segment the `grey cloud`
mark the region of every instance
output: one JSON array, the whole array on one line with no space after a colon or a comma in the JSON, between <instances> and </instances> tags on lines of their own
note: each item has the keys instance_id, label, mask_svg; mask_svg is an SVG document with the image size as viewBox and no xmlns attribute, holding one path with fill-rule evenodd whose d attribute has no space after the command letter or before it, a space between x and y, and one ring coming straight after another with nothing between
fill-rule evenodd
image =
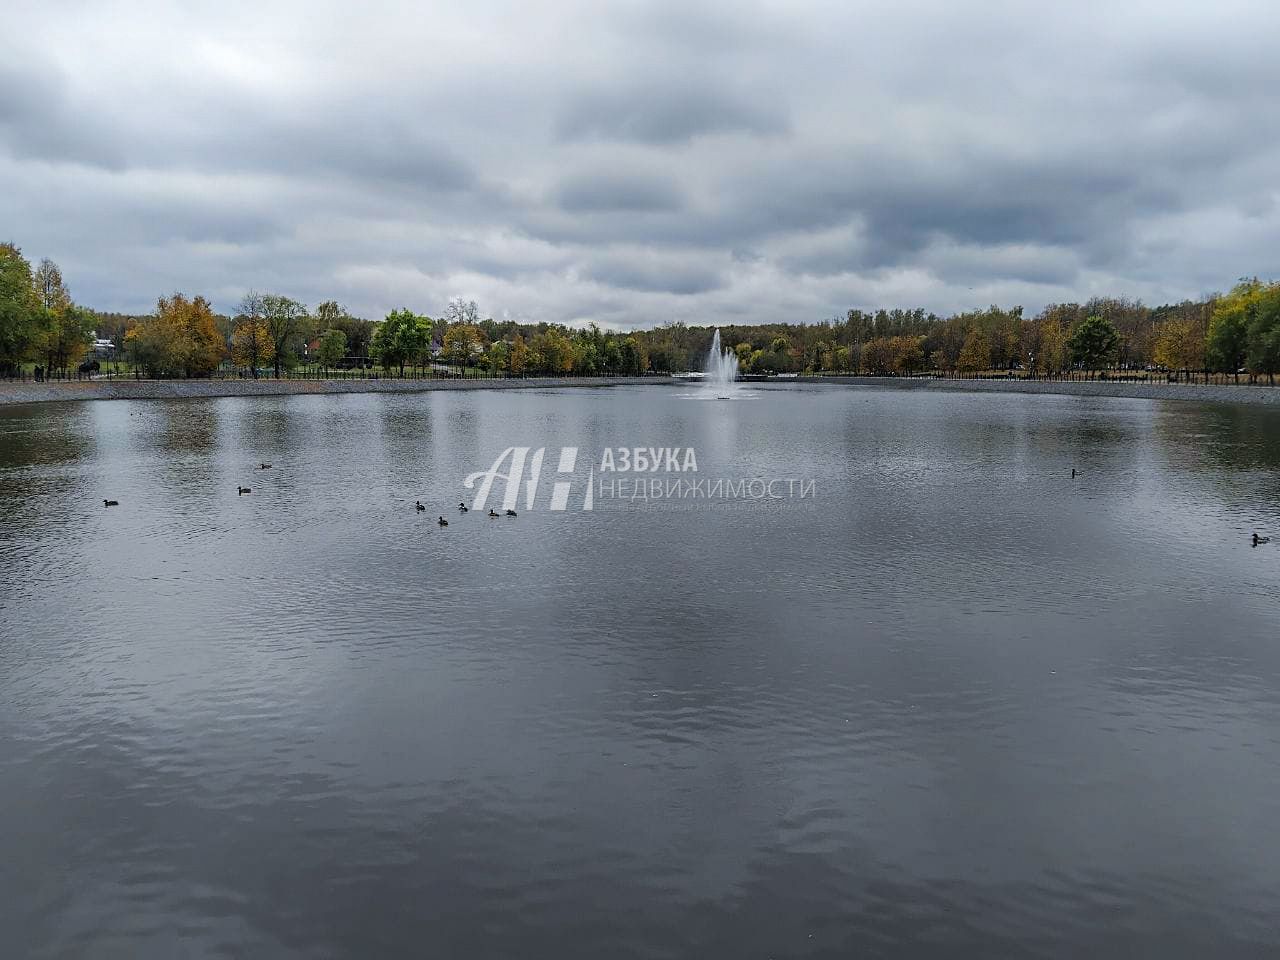
<instances>
[{"instance_id":1,"label":"grey cloud","mask_svg":"<svg viewBox=\"0 0 1280 960\"><path fill-rule=\"evenodd\" d=\"M705 293L719 289L724 284L720 274L711 268L670 259L662 260L641 255L625 256L620 255L592 260L584 266L581 276L594 282L626 290L667 293L685 296Z\"/></svg>"},{"instance_id":2,"label":"grey cloud","mask_svg":"<svg viewBox=\"0 0 1280 960\"><path fill-rule=\"evenodd\" d=\"M107 115L88 104L73 101L64 73L51 65L21 65L17 59L7 61L0 55L0 150L16 158L37 161L76 163L120 170L125 166L125 155L116 139Z\"/></svg>"},{"instance_id":3,"label":"grey cloud","mask_svg":"<svg viewBox=\"0 0 1280 960\"><path fill-rule=\"evenodd\" d=\"M417 120L370 110L367 102L320 94L300 108L282 109L235 97L204 99L152 114L119 102L103 103L72 92L65 70L48 65L24 68L0 65L0 141L15 158L85 165L115 172L132 169L239 171L277 176L327 174L434 192L462 191L476 183L476 173L449 145L428 132Z\"/></svg>"},{"instance_id":4,"label":"grey cloud","mask_svg":"<svg viewBox=\"0 0 1280 960\"><path fill-rule=\"evenodd\" d=\"M760 135L780 134L788 128L783 112L767 104L708 82L683 84L652 78L639 82L622 84L613 89L580 94L569 103L560 115L557 130L560 137L568 141L591 139L617 140L668 146L686 142L700 136L729 133Z\"/></svg>"},{"instance_id":5,"label":"grey cloud","mask_svg":"<svg viewBox=\"0 0 1280 960\"><path fill-rule=\"evenodd\" d=\"M1078 255L1069 249L1036 244L964 245L948 242L932 244L923 252L920 261L933 275L946 282L958 284L971 282L976 276L1003 281L1014 280L1036 285L1063 286L1070 284L1078 277L1082 266Z\"/></svg>"},{"instance_id":6,"label":"grey cloud","mask_svg":"<svg viewBox=\"0 0 1280 960\"><path fill-rule=\"evenodd\" d=\"M555 202L561 210L571 213L595 213L677 211L684 207L684 198L680 189L672 180L660 177L611 173L607 172L593 175L580 175L567 178L559 184L555 192Z\"/></svg>"}]
</instances>

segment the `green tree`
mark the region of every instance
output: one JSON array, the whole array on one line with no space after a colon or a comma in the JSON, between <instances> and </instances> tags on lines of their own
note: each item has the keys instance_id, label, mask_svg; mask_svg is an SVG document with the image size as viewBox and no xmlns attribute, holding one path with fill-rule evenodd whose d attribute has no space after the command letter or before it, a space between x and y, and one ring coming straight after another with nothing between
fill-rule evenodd
<instances>
[{"instance_id":1,"label":"green tree","mask_svg":"<svg viewBox=\"0 0 1280 960\"><path fill-rule=\"evenodd\" d=\"M1088 317L1073 331L1068 343L1073 361L1082 365L1085 369L1096 370L1105 366L1115 358L1119 347L1120 339L1118 332L1110 320L1096 314Z\"/></svg>"},{"instance_id":2,"label":"green tree","mask_svg":"<svg viewBox=\"0 0 1280 960\"><path fill-rule=\"evenodd\" d=\"M327 329L320 339L318 351L319 359L326 369L330 369L343 360L347 352L347 339L345 333L338 329Z\"/></svg>"},{"instance_id":3,"label":"green tree","mask_svg":"<svg viewBox=\"0 0 1280 960\"><path fill-rule=\"evenodd\" d=\"M599 355L595 338L587 336L579 339L575 350L573 372L579 375L589 376L598 374L600 368Z\"/></svg>"},{"instance_id":4,"label":"green tree","mask_svg":"<svg viewBox=\"0 0 1280 960\"><path fill-rule=\"evenodd\" d=\"M346 336L346 355L354 357L365 357L369 355L373 324L367 320L352 316L346 308L335 301L325 301L316 307L313 316L316 330L339 330Z\"/></svg>"},{"instance_id":5,"label":"green tree","mask_svg":"<svg viewBox=\"0 0 1280 960\"><path fill-rule=\"evenodd\" d=\"M1268 286L1258 300L1247 329L1248 343L1247 361L1249 370L1254 374L1266 374L1270 384L1275 385L1275 375L1280 369L1280 285L1274 284Z\"/></svg>"},{"instance_id":6,"label":"green tree","mask_svg":"<svg viewBox=\"0 0 1280 960\"><path fill-rule=\"evenodd\" d=\"M39 331L34 351L42 355L47 369L65 369L81 359L90 341L95 319L90 311L74 306L59 267L52 260L44 258L33 275L32 282L42 313L39 319Z\"/></svg>"},{"instance_id":7,"label":"green tree","mask_svg":"<svg viewBox=\"0 0 1280 960\"><path fill-rule=\"evenodd\" d=\"M486 369L495 373L506 369L510 361L510 345L504 340L495 340L489 346L483 358L483 363Z\"/></svg>"},{"instance_id":8,"label":"green tree","mask_svg":"<svg viewBox=\"0 0 1280 960\"><path fill-rule=\"evenodd\" d=\"M288 297L267 293L261 298L264 323L272 343L274 372L275 377L280 378L282 367L292 366L296 361L298 353L306 334L308 315L305 305Z\"/></svg>"},{"instance_id":9,"label":"green tree","mask_svg":"<svg viewBox=\"0 0 1280 960\"><path fill-rule=\"evenodd\" d=\"M648 362L648 357L640 341L634 336L629 336L623 339L619 349L620 355L619 372L626 376L641 376L647 368Z\"/></svg>"},{"instance_id":10,"label":"green tree","mask_svg":"<svg viewBox=\"0 0 1280 960\"><path fill-rule=\"evenodd\" d=\"M615 374L620 371L622 364L622 354L617 337L609 337L605 341L600 351L600 366L607 373Z\"/></svg>"},{"instance_id":11,"label":"green tree","mask_svg":"<svg viewBox=\"0 0 1280 960\"><path fill-rule=\"evenodd\" d=\"M58 309L46 311L45 325L41 337L42 347L48 369L66 369L83 358L91 341L96 319L94 313L86 308L68 303Z\"/></svg>"},{"instance_id":12,"label":"green tree","mask_svg":"<svg viewBox=\"0 0 1280 960\"><path fill-rule=\"evenodd\" d=\"M412 313L408 308L390 312L373 333L371 351L386 371L398 367L399 375L403 377L405 365L423 356L431 345L431 319Z\"/></svg>"},{"instance_id":13,"label":"green tree","mask_svg":"<svg viewBox=\"0 0 1280 960\"><path fill-rule=\"evenodd\" d=\"M39 336L44 315L34 287L30 263L23 257L19 248L11 243L0 243L0 371L13 371L32 349Z\"/></svg>"},{"instance_id":14,"label":"green tree","mask_svg":"<svg viewBox=\"0 0 1280 960\"><path fill-rule=\"evenodd\" d=\"M1238 379L1238 373L1246 363L1249 351L1249 328L1267 288L1256 278L1240 283L1228 294L1217 301L1211 315L1207 334L1206 353L1210 368L1216 372L1231 373Z\"/></svg>"}]
</instances>

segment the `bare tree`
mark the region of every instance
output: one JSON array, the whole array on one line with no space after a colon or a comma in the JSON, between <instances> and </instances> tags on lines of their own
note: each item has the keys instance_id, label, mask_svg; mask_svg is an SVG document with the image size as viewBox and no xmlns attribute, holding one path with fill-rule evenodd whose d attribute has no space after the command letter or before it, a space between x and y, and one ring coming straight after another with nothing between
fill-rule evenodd
<instances>
[{"instance_id":1,"label":"bare tree","mask_svg":"<svg viewBox=\"0 0 1280 960\"><path fill-rule=\"evenodd\" d=\"M444 318L448 324L477 324L479 320L477 303L473 301L465 301L461 298L452 298L446 308Z\"/></svg>"}]
</instances>

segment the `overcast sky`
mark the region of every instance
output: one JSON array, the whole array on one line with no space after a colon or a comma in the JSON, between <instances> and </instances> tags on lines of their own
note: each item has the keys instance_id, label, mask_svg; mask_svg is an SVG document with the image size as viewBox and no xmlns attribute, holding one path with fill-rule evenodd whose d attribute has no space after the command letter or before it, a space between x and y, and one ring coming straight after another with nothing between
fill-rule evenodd
<instances>
[{"instance_id":1,"label":"overcast sky","mask_svg":"<svg viewBox=\"0 0 1280 960\"><path fill-rule=\"evenodd\" d=\"M403 305L435 316L453 295L478 300L482 315L627 327L684 322L816 321L848 309L920 305L942 312L994 303L1039 306L1107 292L1159 303L1227 288L1241 275L1280 275L1280 4L1270 0L1051 3L948 0L807 3L589 2L423 4L295 3L76 3L8 1L0 41L0 237L60 263L76 300L96 308L145 312L163 292L202 293L229 310L249 286L315 303L334 297L369 318Z\"/></svg>"}]
</instances>

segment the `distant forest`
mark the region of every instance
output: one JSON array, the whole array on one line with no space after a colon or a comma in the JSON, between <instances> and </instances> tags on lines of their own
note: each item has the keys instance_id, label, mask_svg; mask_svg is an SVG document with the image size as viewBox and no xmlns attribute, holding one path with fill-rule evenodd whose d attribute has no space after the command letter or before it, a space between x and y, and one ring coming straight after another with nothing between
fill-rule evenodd
<instances>
[{"instance_id":1,"label":"distant forest","mask_svg":"<svg viewBox=\"0 0 1280 960\"><path fill-rule=\"evenodd\" d=\"M247 376L279 376L295 368L338 369L373 366L398 375L443 363L499 375L633 375L702 370L715 324L696 326L679 323L622 333L548 323L529 324L482 318L476 303L455 299L435 318L403 308L377 320L356 317L333 300L311 308L282 294L247 293L232 316L216 313L205 298L177 293L159 298L154 312L140 316L94 311L74 303L57 265L45 259L34 268L14 244L0 244L0 371L12 373L32 363L59 372L89 362L95 339L111 342L115 360L153 377L198 377L233 370ZM1205 371L1273 380L1280 368L1280 283L1244 279L1226 294L1154 307L1123 298L1094 298L1085 303L1051 304L1031 318L1019 306L963 312L944 317L920 309L850 310L842 317L810 323L719 325L723 344L736 352L744 373L821 372L913 375L928 372L955 374L1018 370L1034 376L1055 376L1071 370L1158 370L1187 379Z\"/></svg>"}]
</instances>

